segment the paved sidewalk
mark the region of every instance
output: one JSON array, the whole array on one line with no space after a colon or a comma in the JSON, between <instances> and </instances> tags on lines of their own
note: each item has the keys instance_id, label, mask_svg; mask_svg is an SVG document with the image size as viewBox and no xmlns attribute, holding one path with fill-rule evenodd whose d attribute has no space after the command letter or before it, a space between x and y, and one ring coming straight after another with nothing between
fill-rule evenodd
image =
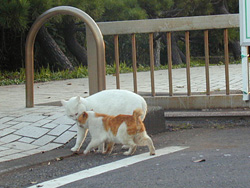
<instances>
[{"instance_id":1,"label":"paved sidewalk","mask_svg":"<svg viewBox=\"0 0 250 188\"><path fill-rule=\"evenodd\" d=\"M0 162L7 161L42 152L52 150L65 144L76 135L76 131L75 122L66 117L61 106L37 105L40 104L49 103L79 95L84 97L88 95L88 78L78 79L40 83L35 83L35 102L36 106L33 108L25 108L25 85L0 86ZM211 91L220 91L225 90L225 74L224 66L210 66L210 87ZM195 67L191 69L191 92L205 92L206 88L205 83L205 67ZM181 93L186 93L186 69L173 69L173 88L174 94ZM242 84L241 65L230 65L230 90L241 90ZM155 86L156 92L168 92L168 70L155 71ZM150 72L137 72L138 84L138 92L151 92ZM131 72L124 74L120 74L121 89L124 89L133 91L133 77ZM107 89L116 89L115 77L110 74L107 78Z\"/></svg>"}]
</instances>

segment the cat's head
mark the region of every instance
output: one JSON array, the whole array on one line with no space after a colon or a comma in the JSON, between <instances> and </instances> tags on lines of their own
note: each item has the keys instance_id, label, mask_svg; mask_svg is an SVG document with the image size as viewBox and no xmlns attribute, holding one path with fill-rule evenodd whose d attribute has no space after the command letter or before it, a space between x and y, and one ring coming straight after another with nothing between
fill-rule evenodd
<instances>
[{"instance_id":1,"label":"cat's head","mask_svg":"<svg viewBox=\"0 0 250 188\"><path fill-rule=\"evenodd\" d=\"M83 103L83 99L81 100L80 96L76 96L78 97L73 97L68 100L69 101L63 100L61 100L61 102L63 106L65 109L66 115L70 118L74 120L78 120L77 119L81 113L84 113L82 112L86 111L86 107Z\"/></svg>"},{"instance_id":2,"label":"cat's head","mask_svg":"<svg viewBox=\"0 0 250 188\"><path fill-rule=\"evenodd\" d=\"M88 113L87 112L83 112L78 118L78 122L81 124L86 124L88 117Z\"/></svg>"}]
</instances>

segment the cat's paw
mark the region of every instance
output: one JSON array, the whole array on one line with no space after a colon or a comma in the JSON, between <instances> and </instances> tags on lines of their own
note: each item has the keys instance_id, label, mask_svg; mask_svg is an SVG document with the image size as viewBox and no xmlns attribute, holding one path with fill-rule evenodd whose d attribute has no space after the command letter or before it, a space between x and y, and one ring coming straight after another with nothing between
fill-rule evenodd
<instances>
[{"instance_id":1,"label":"cat's paw","mask_svg":"<svg viewBox=\"0 0 250 188\"><path fill-rule=\"evenodd\" d=\"M101 150L103 149L99 149L95 151L98 153L104 153L106 151Z\"/></svg>"},{"instance_id":2,"label":"cat's paw","mask_svg":"<svg viewBox=\"0 0 250 188\"><path fill-rule=\"evenodd\" d=\"M122 150L126 150L130 148L128 145L122 145Z\"/></svg>"},{"instance_id":3,"label":"cat's paw","mask_svg":"<svg viewBox=\"0 0 250 188\"><path fill-rule=\"evenodd\" d=\"M71 148L71 151L74 152L78 152L79 150L79 148L78 147L75 147Z\"/></svg>"},{"instance_id":4,"label":"cat's paw","mask_svg":"<svg viewBox=\"0 0 250 188\"><path fill-rule=\"evenodd\" d=\"M131 152L127 151L122 154L127 156L132 154L131 153Z\"/></svg>"},{"instance_id":5,"label":"cat's paw","mask_svg":"<svg viewBox=\"0 0 250 188\"><path fill-rule=\"evenodd\" d=\"M85 155L89 153L89 151L85 150L84 150L83 154Z\"/></svg>"},{"instance_id":6,"label":"cat's paw","mask_svg":"<svg viewBox=\"0 0 250 188\"><path fill-rule=\"evenodd\" d=\"M155 152L150 152L151 157L153 155L155 155Z\"/></svg>"}]
</instances>

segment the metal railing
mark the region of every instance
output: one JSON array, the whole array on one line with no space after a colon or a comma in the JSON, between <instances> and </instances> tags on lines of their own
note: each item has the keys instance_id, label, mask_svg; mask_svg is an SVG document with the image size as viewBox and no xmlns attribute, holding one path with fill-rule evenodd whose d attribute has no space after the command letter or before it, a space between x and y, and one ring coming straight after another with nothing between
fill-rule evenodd
<instances>
[{"instance_id":1,"label":"metal railing","mask_svg":"<svg viewBox=\"0 0 250 188\"><path fill-rule=\"evenodd\" d=\"M34 107L34 45L36 36L38 32L44 23L53 16L61 14L74 16L80 19L87 24L93 37L93 42L96 48L96 61L91 62L92 66L89 66L91 70L88 72L95 72L99 74L95 78L91 77L89 79L90 91L90 95L100 90L104 90L106 85L105 78L105 52L104 45L103 36L95 21L87 14L81 10L73 7L67 6L60 6L48 10L38 17L32 26L28 34L26 41L25 50L26 84L26 107Z\"/></svg>"}]
</instances>

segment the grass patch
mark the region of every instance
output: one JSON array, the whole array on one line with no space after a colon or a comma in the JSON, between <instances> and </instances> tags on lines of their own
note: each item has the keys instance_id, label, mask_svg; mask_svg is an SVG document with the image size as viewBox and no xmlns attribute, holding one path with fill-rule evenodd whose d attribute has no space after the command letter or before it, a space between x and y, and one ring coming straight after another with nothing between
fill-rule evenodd
<instances>
[{"instance_id":1,"label":"grass patch","mask_svg":"<svg viewBox=\"0 0 250 188\"><path fill-rule=\"evenodd\" d=\"M49 67L49 65L47 68L43 67L38 71L34 71L34 82L44 82L58 80L72 79L79 78L83 78L88 77L88 71L87 67L83 66L75 67L73 71L66 70L58 71L51 71ZM25 70L26 69L22 68L20 70L12 72L3 71L0 71L0 86L18 84L24 84L25 82ZM133 70L132 66L128 66L125 62L121 62L120 65L120 73L128 73L133 71ZM109 75L114 75L116 71L116 67L115 64L113 65L107 65L106 68L106 73ZM196 67L205 65L204 61L191 61L191 67ZM144 71L148 71L150 70L150 66L145 66L140 64L137 68L138 73L139 72ZM161 70L168 69L168 65L163 65L154 68L156 69L153 70ZM180 68L184 68L186 67L185 63L180 65L172 65L173 69ZM238 62L234 62L235 65Z\"/></svg>"}]
</instances>

